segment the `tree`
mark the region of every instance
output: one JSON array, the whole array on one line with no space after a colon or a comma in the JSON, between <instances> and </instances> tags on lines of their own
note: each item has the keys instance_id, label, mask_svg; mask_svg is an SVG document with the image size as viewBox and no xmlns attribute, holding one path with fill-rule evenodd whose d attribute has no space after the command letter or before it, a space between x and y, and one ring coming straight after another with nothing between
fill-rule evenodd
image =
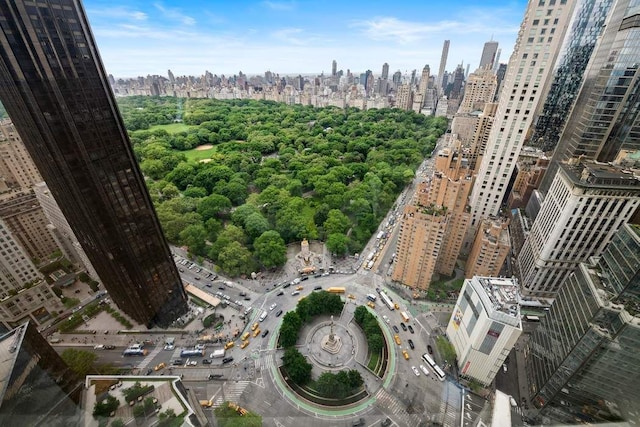
<instances>
[{"instance_id":1,"label":"tree","mask_svg":"<svg viewBox=\"0 0 640 427\"><path fill-rule=\"evenodd\" d=\"M251 214L246 218L244 226L250 241L254 240L265 232L271 228L268 221L260 212L256 212Z\"/></svg>"},{"instance_id":2,"label":"tree","mask_svg":"<svg viewBox=\"0 0 640 427\"><path fill-rule=\"evenodd\" d=\"M207 232L203 225L197 224L199 225L190 225L185 228L180 234L180 240L184 245L188 246L191 253L198 255L206 255L206 245L205 241L207 237Z\"/></svg>"},{"instance_id":3,"label":"tree","mask_svg":"<svg viewBox=\"0 0 640 427\"><path fill-rule=\"evenodd\" d=\"M232 205L230 200L224 196L216 194L212 194L199 200L197 207L197 211L205 221L211 218L217 217L219 218L225 216L231 208Z\"/></svg>"},{"instance_id":4,"label":"tree","mask_svg":"<svg viewBox=\"0 0 640 427\"><path fill-rule=\"evenodd\" d=\"M312 365L308 363L305 357L294 347L290 347L285 350L283 358L283 366L288 375L296 384L303 385L307 383L311 378Z\"/></svg>"},{"instance_id":5,"label":"tree","mask_svg":"<svg viewBox=\"0 0 640 427\"><path fill-rule=\"evenodd\" d=\"M125 425L124 421L120 418L116 418L111 422L110 427L124 427Z\"/></svg>"},{"instance_id":6,"label":"tree","mask_svg":"<svg viewBox=\"0 0 640 427\"><path fill-rule=\"evenodd\" d=\"M287 248L284 241L278 232L274 230L264 231L255 241L254 244L255 255L263 266L267 268L270 268L284 265L287 260Z\"/></svg>"},{"instance_id":7,"label":"tree","mask_svg":"<svg viewBox=\"0 0 640 427\"><path fill-rule=\"evenodd\" d=\"M104 417L108 417L117 409L120 404L119 400L113 396L109 394L101 401L94 404L93 415L94 418Z\"/></svg>"},{"instance_id":8,"label":"tree","mask_svg":"<svg viewBox=\"0 0 640 427\"><path fill-rule=\"evenodd\" d=\"M345 233L350 227L350 222L349 218L345 215L338 209L332 209L328 212L327 219L324 223L324 228L327 234L341 233Z\"/></svg>"},{"instance_id":9,"label":"tree","mask_svg":"<svg viewBox=\"0 0 640 427\"><path fill-rule=\"evenodd\" d=\"M235 240L225 247L218 255L218 261L221 268L228 274L233 277L238 276L243 273L248 273L251 269L251 254L248 249Z\"/></svg>"},{"instance_id":10,"label":"tree","mask_svg":"<svg viewBox=\"0 0 640 427\"><path fill-rule=\"evenodd\" d=\"M339 256L343 256L348 253L349 238L345 235L341 233L333 233L328 236L326 243L327 248L330 252Z\"/></svg>"},{"instance_id":11,"label":"tree","mask_svg":"<svg viewBox=\"0 0 640 427\"><path fill-rule=\"evenodd\" d=\"M73 349L65 349L61 356L64 361L79 377L84 378L89 374L95 372L94 363L97 360L98 356L91 352Z\"/></svg>"}]
</instances>

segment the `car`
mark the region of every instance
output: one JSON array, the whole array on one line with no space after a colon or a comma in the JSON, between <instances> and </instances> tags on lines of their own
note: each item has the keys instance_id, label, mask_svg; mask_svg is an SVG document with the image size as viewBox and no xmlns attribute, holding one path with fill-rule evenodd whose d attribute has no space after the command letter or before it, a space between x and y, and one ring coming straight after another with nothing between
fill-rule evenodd
<instances>
[{"instance_id":1,"label":"car","mask_svg":"<svg viewBox=\"0 0 640 427\"><path fill-rule=\"evenodd\" d=\"M298 290L295 291L291 293L293 294L290 295L295 296L300 294L300 291Z\"/></svg>"},{"instance_id":2,"label":"car","mask_svg":"<svg viewBox=\"0 0 640 427\"><path fill-rule=\"evenodd\" d=\"M413 371L416 376L420 376L420 372L418 370L415 366L411 366L412 371Z\"/></svg>"},{"instance_id":3,"label":"car","mask_svg":"<svg viewBox=\"0 0 640 427\"><path fill-rule=\"evenodd\" d=\"M392 327L395 333L399 333L399 328L395 325L392 326Z\"/></svg>"},{"instance_id":4,"label":"car","mask_svg":"<svg viewBox=\"0 0 640 427\"><path fill-rule=\"evenodd\" d=\"M183 364L183 360L181 359L175 359L172 363L172 365L177 366L181 365Z\"/></svg>"},{"instance_id":5,"label":"car","mask_svg":"<svg viewBox=\"0 0 640 427\"><path fill-rule=\"evenodd\" d=\"M410 338L408 341L408 342L411 349L415 349L415 347L413 342Z\"/></svg>"},{"instance_id":6,"label":"car","mask_svg":"<svg viewBox=\"0 0 640 427\"><path fill-rule=\"evenodd\" d=\"M248 294L244 291L242 291L239 293L240 294L238 295L243 297L247 295Z\"/></svg>"},{"instance_id":7,"label":"car","mask_svg":"<svg viewBox=\"0 0 640 427\"><path fill-rule=\"evenodd\" d=\"M94 350L100 350L105 349L105 345L99 344L93 347Z\"/></svg>"},{"instance_id":8,"label":"car","mask_svg":"<svg viewBox=\"0 0 640 427\"><path fill-rule=\"evenodd\" d=\"M276 296L281 296L285 294L283 293L285 292L281 291L277 293Z\"/></svg>"},{"instance_id":9,"label":"car","mask_svg":"<svg viewBox=\"0 0 640 427\"><path fill-rule=\"evenodd\" d=\"M291 283L285 283L283 286L283 288L287 288L291 286Z\"/></svg>"},{"instance_id":10,"label":"car","mask_svg":"<svg viewBox=\"0 0 640 427\"><path fill-rule=\"evenodd\" d=\"M427 349L429 353L429 354L433 354L433 350L431 346L432 345L427 345Z\"/></svg>"},{"instance_id":11,"label":"car","mask_svg":"<svg viewBox=\"0 0 640 427\"><path fill-rule=\"evenodd\" d=\"M297 286L296 289L298 291L300 291L304 289L304 287L302 286Z\"/></svg>"},{"instance_id":12,"label":"car","mask_svg":"<svg viewBox=\"0 0 640 427\"><path fill-rule=\"evenodd\" d=\"M400 310L400 306L396 303L394 303L394 307L396 310Z\"/></svg>"},{"instance_id":13,"label":"car","mask_svg":"<svg viewBox=\"0 0 640 427\"><path fill-rule=\"evenodd\" d=\"M314 291L321 290L322 290L322 286L316 286L315 288L314 286Z\"/></svg>"},{"instance_id":14,"label":"car","mask_svg":"<svg viewBox=\"0 0 640 427\"><path fill-rule=\"evenodd\" d=\"M402 351L403 357L407 360L411 359L410 358L409 353L405 350Z\"/></svg>"},{"instance_id":15,"label":"car","mask_svg":"<svg viewBox=\"0 0 640 427\"><path fill-rule=\"evenodd\" d=\"M300 278L296 278L290 283L296 285L300 283L301 281L301 279Z\"/></svg>"},{"instance_id":16,"label":"car","mask_svg":"<svg viewBox=\"0 0 640 427\"><path fill-rule=\"evenodd\" d=\"M367 301L367 304L370 308L375 309L375 304L373 302L369 301L368 303Z\"/></svg>"},{"instance_id":17,"label":"car","mask_svg":"<svg viewBox=\"0 0 640 427\"><path fill-rule=\"evenodd\" d=\"M389 324L390 323L390 319L385 315L383 315L383 320L385 320L385 322Z\"/></svg>"},{"instance_id":18,"label":"car","mask_svg":"<svg viewBox=\"0 0 640 427\"><path fill-rule=\"evenodd\" d=\"M146 375L151 375L153 372L154 371L150 368L148 368L146 372Z\"/></svg>"},{"instance_id":19,"label":"car","mask_svg":"<svg viewBox=\"0 0 640 427\"><path fill-rule=\"evenodd\" d=\"M196 273L199 273L203 270L201 268L196 268Z\"/></svg>"},{"instance_id":20,"label":"car","mask_svg":"<svg viewBox=\"0 0 640 427\"><path fill-rule=\"evenodd\" d=\"M322 273L321 276L324 277L329 276L330 273L328 272L324 272L326 273Z\"/></svg>"},{"instance_id":21,"label":"car","mask_svg":"<svg viewBox=\"0 0 640 427\"><path fill-rule=\"evenodd\" d=\"M317 278L323 277L322 276L322 274L316 274L312 277Z\"/></svg>"},{"instance_id":22,"label":"car","mask_svg":"<svg viewBox=\"0 0 640 427\"><path fill-rule=\"evenodd\" d=\"M174 350L175 346L171 344L167 344L164 346L164 350L166 351L170 351Z\"/></svg>"},{"instance_id":23,"label":"car","mask_svg":"<svg viewBox=\"0 0 640 427\"><path fill-rule=\"evenodd\" d=\"M215 379L222 378L223 376L223 374L210 374L208 378L211 380L211 379Z\"/></svg>"},{"instance_id":24,"label":"car","mask_svg":"<svg viewBox=\"0 0 640 427\"><path fill-rule=\"evenodd\" d=\"M112 350L116 348L115 345L112 345L108 344L104 346L104 349L108 350Z\"/></svg>"},{"instance_id":25,"label":"car","mask_svg":"<svg viewBox=\"0 0 640 427\"><path fill-rule=\"evenodd\" d=\"M210 283L206 283L206 287L207 287L211 288L212 286L212 284Z\"/></svg>"},{"instance_id":26,"label":"car","mask_svg":"<svg viewBox=\"0 0 640 427\"><path fill-rule=\"evenodd\" d=\"M221 286L219 286L218 289L221 290L225 290L225 287ZM222 294L219 292L215 293L218 294ZM222 295L217 295L220 296Z\"/></svg>"},{"instance_id":27,"label":"car","mask_svg":"<svg viewBox=\"0 0 640 427\"><path fill-rule=\"evenodd\" d=\"M305 276L301 278L300 281L304 281L309 279L309 276Z\"/></svg>"},{"instance_id":28,"label":"car","mask_svg":"<svg viewBox=\"0 0 640 427\"><path fill-rule=\"evenodd\" d=\"M201 278L197 276L195 276L194 279L197 280L201 280Z\"/></svg>"},{"instance_id":29,"label":"car","mask_svg":"<svg viewBox=\"0 0 640 427\"><path fill-rule=\"evenodd\" d=\"M281 310L280 310L276 313L276 317L278 317L282 315L283 311Z\"/></svg>"},{"instance_id":30,"label":"car","mask_svg":"<svg viewBox=\"0 0 640 427\"><path fill-rule=\"evenodd\" d=\"M390 426L392 422L390 418L386 418L385 420L381 421L381 425L382 427L386 427Z\"/></svg>"},{"instance_id":31,"label":"car","mask_svg":"<svg viewBox=\"0 0 640 427\"><path fill-rule=\"evenodd\" d=\"M394 335L394 341L395 341L397 345L401 345L401 341L399 335L395 334L397 335Z\"/></svg>"},{"instance_id":32,"label":"car","mask_svg":"<svg viewBox=\"0 0 640 427\"><path fill-rule=\"evenodd\" d=\"M191 360L187 362L187 366L197 366L197 361L195 360Z\"/></svg>"},{"instance_id":33,"label":"car","mask_svg":"<svg viewBox=\"0 0 640 427\"><path fill-rule=\"evenodd\" d=\"M363 418L359 418L359 420L357 420L352 423L352 427L357 427L364 426L365 424L365 420Z\"/></svg>"},{"instance_id":34,"label":"car","mask_svg":"<svg viewBox=\"0 0 640 427\"><path fill-rule=\"evenodd\" d=\"M242 349L246 348L249 345L250 341L248 340L244 340L246 341L243 341L240 347Z\"/></svg>"},{"instance_id":35,"label":"car","mask_svg":"<svg viewBox=\"0 0 640 427\"><path fill-rule=\"evenodd\" d=\"M245 301L250 301L251 299L251 298L247 296L245 297L244 298Z\"/></svg>"},{"instance_id":36,"label":"car","mask_svg":"<svg viewBox=\"0 0 640 427\"><path fill-rule=\"evenodd\" d=\"M410 325L407 326L409 330L413 335L414 331L414 330L412 326Z\"/></svg>"},{"instance_id":37,"label":"car","mask_svg":"<svg viewBox=\"0 0 640 427\"><path fill-rule=\"evenodd\" d=\"M407 329L406 325L402 322L401 321L400 325L403 330L403 331L407 331Z\"/></svg>"},{"instance_id":38,"label":"car","mask_svg":"<svg viewBox=\"0 0 640 427\"><path fill-rule=\"evenodd\" d=\"M381 291L381 289L380 288L376 288L376 291L379 295Z\"/></svg>"},{"instance_id":39,"label":"car","mask_svg":"<svg viewBox=\"0 0 640 427\"><path fill-rule=\"evenodd\" d=\"M427 369L424 365L420 365L420 369L421 369L425 376L428 376L429 375L429 371Z\"/></svg>"},{"instance_id":40,"label":"car","mask_svg":"<svg viewBox=\"0 0 640 427\"><path fill-rule=\"evenodd\" d=\"M349 294L346 296L350 299L356 299L356 298L353 294Z\"/></svg>"},{"instance_id":41,"label":"car","mask_svg":"<svg viewBox=\"0 0 640 427\"><path fill-rule=\"evenodd\" d=\"M163 362L159 364L154 367L154 370L157 371L158 371L166 367L166 364Z\"/></svg>"},{"instance_id":42,"label":"car","mask_svg":"<svg viewBox=\"0 0 640 427\"><path fill-rule=\"evenodd\" d=\"M224 349L227 350L233 347L234 347L235 343L232 341L227 342L224 346Z\"/></svg>"},{"instance_id":43,"label":"car","mask_svg":"<svg viewBox=\"0 0 640 427\"><path fill-rule=\"evenodd\" d=\"M251 330L251 331L255 331L259 326L259 324L260 323L256 322L252 325Z\"/></svg>"},{"instance_id":44,"label":"car","mask_svg":"<svg viewBox=\"0 0 640 427\"><path fill-rule=\"evenodd\" d=\"M212 363L211 359L203 359L202 362L204 364L212 364Z\"/></svg>"},{"instance_id":45,"label":"car","mask_svg":"<svg viewBox=\"0 0 640 427\"><path fill-rule=\"evenodd\" d=\"M265 330L261 335L262 338L266 337L269 333L269 330Z\"/></svg>"},{"instance_id":46,"label":"car","mask_svg":"<svg viewBox=\"0 0 640 427\"><path fill-rule=\"evenodd\" d=\"M269 311L273 311L276 308L277 304L278 303L274 303L269 307Z\"/></svg>"},{"instance_id":47,"label":"car","mask_svg":"<svg viewBox=\"0 0 640 427\"><path fill-rule=\"evenodd\" d=\"M225 364L232 362L234 360L233 357L226 357L222 359L222 363Z\"/></svg>"},{"instance_id":48,"label":"car","mask_svg":"<svg viewBox=\"0 0 640 427\"><path fill-rule=\"evenodd\" d=\"M234 301L235 304L239 306L243 306L243 305L242 301L238 300Z\"/></svg>"}]
</instances>

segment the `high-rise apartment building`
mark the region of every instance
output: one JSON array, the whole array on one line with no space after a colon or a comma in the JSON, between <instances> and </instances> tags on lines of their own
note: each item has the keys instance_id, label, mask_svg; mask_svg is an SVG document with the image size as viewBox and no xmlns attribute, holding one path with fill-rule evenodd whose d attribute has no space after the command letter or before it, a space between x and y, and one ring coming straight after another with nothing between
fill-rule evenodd
<instances>
[{"instance_id":1,"label":"high-rise apartment building","mask_svg":"<svg viewBox=\"0 0 640 427\"><path fill-rule=\"evenodd\" d=\"M584 74L583 82L562 134L540 188L541 192L545 194L553 180L559 164L572 158L579 157L606 162L613 161L621 150L628 150L632 151L640 149L640 115L638 106L640 78L637 53L640 49L640 39L635 21L638 7L636 0L618 0L612 5L604 28L598 40Z\"/></svg>"},{"instance_id":2,"label":"high-rise apartment building","mask_svg":"<svg viewBox=\"0 0 640 427\"><path fill-rule=\"evenodd\" d=\"M99 277L81 246L54 198L45 183L42 182L35 185L33 188L35 195L42 210L48 221L47 226L57 243L59 248L64 252L66 257L72 262L81 266L93 280L101 282Z\"/></svg>"},{"instance_id":3,"label":"high-rise apartment building","mask_svg":"<svg viewBox=\"0 0 640 427\"><path fill-rule=\"evenodd\" d=\"M39 264L47 260L60 249L57 243L47 227L48 221L32 189L22 189L0 194L0 217L11 231L14 237L26 251L28 255L35 263Z\"/></svg>"},{"instance_id":4,"label":"high-rise apartment building","mask_svg":"<svg viewBox=\"0 0 640 427\"><path fill-rule=\"evenodd\" d=\"M444 94L445 84L445 77L446 65L450 43L450 40L445 40L443 46L439 67L438 76L437 75L438 81L437 87L438 91L438 95L441 96Z\"/></svg>"},{"instance_id":5,"label":"high-rise apartment building","mask_svg":"<svg viewBox=\"0 0 640 427\"><path fill-rule=\"evenodd\" d=\"M472 214L472 228L476 230L481 218L498 216L519 154L525 138L541 102L546 96L553 70L576 0L568 0L552 2L542 0L537 2L529 2L507 70L500 97L495 119L478 173L471 198Z\"/></svg>"},{"instance_id":6,"label":"high-rise apartment building","mask_svg":"<svg viewBox=\"0 0 640 427\"><path fill-rule=\"evenodd\" d=\"M61 0L26 4L0 0L0 99L14 123L35 163L114 302L131 318L142 324L166 326L187 311L186 294L157 218L107 79L83 7L78 0Z\"/></svg>"},{"instance_id":7,"label":"high-rise apartment building","mask_svg":"<svg viewBox=\"0 0 640 427\"><path fill-rule=\"evenodd\" d=\"M539 185L547 169L549 162L549 158L541 152L530 147L525 147L522 151L516 164L515 177L512 189L509 195L507 205L509 209L520 208L524 208L527 204L533 192Z\"/></svg>"},{"instance_id":8,"label":"high-rise apartment building","mask_svg":"<svg viewBox=\"0 0 640 427\"><path fill-rule=\"evenodd\" d=\"M413 101L413 93L410 84L402 84L397 88L395 107L407 111L411 110Z\"/></svg>"},{"instance_id":9,"label":"high-rise apartment building","mask_svg":"<svg viewBox=\"0 0 640 427\"><path fill-rule=\"evenodd\" d=\"M453 140L449 147L441 149L436 156L435 171L429 182L420 183L414 196L415 206L406 207L400 226L400 233L396 252L397 258L392 276L393 280L401 282L415 288L427 289L434 273L450 276L453 272L463 242L469 219L469 215L467 202L472 183L472 179L467 160L461 148L460 142Z\"/></svg>"},{"instance_id":10,"label":"high-rise apartment building","mask_svg":"<svg viewBox=\"0 0 640 427\"><path fill-rule=\"evenodd\" d=\"M494 61L496 61L496 56L498 49L498 42L492 40L485 43L483 49L481 57L479 67L477 68L486 69L492 71L493 69Z\"/></svg>"},{"instance_id":11,"label":"high-rise apartment building","mask_svg":"<svg viewBox=\"0 0 640 427\"><path fill-rule=\"evenodd\" d=\"M464 96L458 110L458 114L464 114L483 109L485 104L493 101L497 87L497 80L495 75L491 70L481 68L469 75L464 87Z\"/></svg>"},{"instance_id":12,"label":"high-rise apartment building","mask_svg":"<svg viewBox=\"0 0 640 427\"><path fill-rule=\"evenodd\" d=\"M524 295L536 297L555 297L565 279L578 265L593 256L598 256L617 230L631 218L640 204L640 179L631 172L618 166L591 162L574 162L577 164L561 164L517 260Z\"/></svg>"},{"instance_id":13,"label":"high-rise apartment building","mask_svg":"<svg viewBox=\"0 0 640 427\"><path fill-rule=\"evenodd\" d=\"M496 115L498 104L494 102L489 102L484 105L482 113L478 117L477 124L470 144L469 163L471 169L476 173L481 164L489 139L491 131Z\"/></svg>"},{"instance_id":14,"label":"high-rise apartment building","mask_svg":"<svg viewBox=\"0 0 640 427\"><path fill-rule=\"evenodd\" d=\"M600 256L582 264L566 279L549 311L534 332L529 343L526 367L533 404L541 409L539 421L551 424L573 424L577 419L582 423L596 424L604 422L631 420L628 414L640 412L640 371L640 320L638 308L640 303L640 229L635 225L625 224L617 231Z\"/></svg>"},{"instance_id":15,"label":"high-rise apartment building","mask_svg":"<svg viewBox=\"0 0 640 427\"><path fill-rule=\"evenodd\" d=\"M598 39L602 32L612 4L614 0L586 0L580 2L576 7L573 24L565 39L561 55L558 60L558 65L554 73L553 80L542 110L536 121L534 132L528 144L544 151L550 151L554 149L562 132L567 116L576 97L583 80L582 77Z\"/></svg>"},{"instance_id":16,"label":"high-rise apartment building","mask_svg":"<svg viewBox=\"0 0 640 427\"><path fill-rule=\"evenodd\" d=\"M4 179L5 183L12 188L30 188L36 183L42 181L40 174L32 160L14 126L10 119L0 120L0 179Z\"/></svg>"},{"instance_id":17,"label":"high-rise apartment building","mask_svg":"<svg viewBox=\"0 0 640 427\"><path fill-rule=\"evenodd\" d=\"M511 248L510 237L508 226L509 222L503 219L495 219L489 218L483 220L476 235L465 266L465 278L469 279L475 276L498 277Z\"/></svg>"},{"instance_id":18,"label":"high-rise apartment building","mask_svg":"<svg viewBox=\"0 0 640 427\"><path fill-rule=\"evenodd\" d=\"M0 322L7 329L13 328L29 317L37 326L63 311L64 307L59 299L53 292L27 254L16 240L11 232L0 218Z\"/></svg>"},{"instance_id":19,"label":"high-rise apartment building","mask_svg":"<svg viewBox=\"0 0 640 427\"><path fill-rule=\"evenodd\" d=\"M446 335L456 351L459 372L461 376L473 379L486 386L492 382L522 332L520 316L518 285L514 279L504 279L477 276L465 280L446 330Z\"/></svg>"}]
</instances>

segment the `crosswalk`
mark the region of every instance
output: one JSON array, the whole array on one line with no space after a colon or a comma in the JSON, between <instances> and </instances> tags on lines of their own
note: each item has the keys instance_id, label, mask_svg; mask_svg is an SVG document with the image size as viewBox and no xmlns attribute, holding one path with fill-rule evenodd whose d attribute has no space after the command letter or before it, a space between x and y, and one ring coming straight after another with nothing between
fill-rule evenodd
<instances>
[{"instance_id":1,"label":"crosswalk","mask_svg":"<svg viewBox=\"0 0 640 427\"><path fill-rule=\"evenodd\" d=\"M225 382L222 387L220 391L214 395L215 399L214 402L213 407L218 407L225 401L238 402L241 396L247 387L251 382L246 380L237 381Z\"/></svg>"},{"instance_id":2,"label":"crosswalk","mask_svg":"<svg viewBox=\"0 0 640 427\"><path fill-rule=\"evenodd\" d=\"M276 366L275 365L274 356L275 355L267 353L269 354L265 354L260 358L255 360L255 364L256 372L265 371L270 371L272 367Z\"/></svg>"},{"instance_id":3,"label":"crosswalk","mask_svg":"<svg viewBox=\"0 0 640 427\"><path fill-rule=\"evenodd\" d=\"M376 404L386 415L389 412L393 414L393 418L399 426L417 426L423 419L416 414L411 414L406 411L405 406L402 402L383 388L382 388L375 394Z\"/></svg>"},{"instance_id":4,"label":"crosswalk","mask_svg":"<svg viewBox=\"0 0 640 427\"><path fill-rule=\"evenodd\" d=\"M147 355L138 365L138 369L145 369L157 355L159 353L163 350L162 346L156 346L156 348Z\"/></svg>"}]
</instances>

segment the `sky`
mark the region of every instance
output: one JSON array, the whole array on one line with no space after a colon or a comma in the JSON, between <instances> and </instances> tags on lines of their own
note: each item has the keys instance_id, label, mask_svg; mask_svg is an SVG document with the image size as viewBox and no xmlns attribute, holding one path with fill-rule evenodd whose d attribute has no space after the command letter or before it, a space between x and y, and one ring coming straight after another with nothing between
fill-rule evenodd
<instances>
[{"instance_id":1,"label":"sky","mask_svg":"<svg viewBox=\"0 0 640 427\"><path fill-rule=\"evenodd\" d=\"M450 47L446 70L453 71L458 63L470 64L472 72L478 65L484 43L492 39L499 42L501 51L500 62L508 62L526 6L527 0L414 0L410 1L344 0L303 1L299 0L222 1L218 0L83 0L106 71L118 78L145 76L149 74L167 75L168 68L177 76L188 75L200 76L207 70L214 74L234 75L239 72L262 75L268 70L282 75L331 73L332 60L337 60L338 69L360 73L370 69L376 75L380 75L383 63L389 63L390 75L399 69L403 74L418 69L418 76L425 64L429 64L432 74L437 74L444 40L450 39Z\"/></svg>"}]
</instances>

